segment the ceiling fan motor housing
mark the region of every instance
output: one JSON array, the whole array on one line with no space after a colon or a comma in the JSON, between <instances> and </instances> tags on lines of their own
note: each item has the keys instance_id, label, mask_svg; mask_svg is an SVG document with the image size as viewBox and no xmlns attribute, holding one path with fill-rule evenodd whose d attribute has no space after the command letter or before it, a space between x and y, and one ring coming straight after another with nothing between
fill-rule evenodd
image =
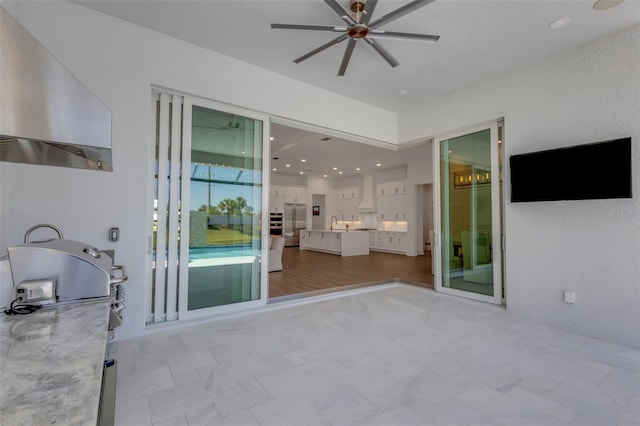
<instances>
[{"instance_id":1,"label":"ceiling fan motor housing","mask_svg":"<svg viewBox=\"0 0 640 426\"><path fill-rule=\"evenodd\" d=\"M361 13L364 9L366 2L366 0L350 0L350 10L354 13Z\"/></svg>"}]
</instances>

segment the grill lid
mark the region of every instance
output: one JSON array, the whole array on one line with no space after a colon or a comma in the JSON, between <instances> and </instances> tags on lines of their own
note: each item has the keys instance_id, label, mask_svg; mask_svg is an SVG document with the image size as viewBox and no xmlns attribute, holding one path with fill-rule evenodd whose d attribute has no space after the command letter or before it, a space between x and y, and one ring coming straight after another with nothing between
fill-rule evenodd
<instances>
[{"instance_id":1,"label":"grill lid","mask_svg":"<svg viewBox=\"0 0 640 426\"><path fill-rule=\"evenodd\" d=\"M23 245L8 248L10 265L14 286L24 281L40 279L55 279L57 300L60 301L109 296L110 286L110 273L113 261L107 254L82 242L64 239L54 239L49 241L37 242L30 242Z\"/></svg>"}]
</instances>

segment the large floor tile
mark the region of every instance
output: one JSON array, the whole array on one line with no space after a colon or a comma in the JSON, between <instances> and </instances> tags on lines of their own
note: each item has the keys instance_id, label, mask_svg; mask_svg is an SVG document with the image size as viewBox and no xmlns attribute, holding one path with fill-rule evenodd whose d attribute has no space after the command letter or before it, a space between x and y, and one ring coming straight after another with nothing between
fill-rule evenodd
<instances>
[{"instance_id":1,"label":"large floor tile","mask_svg":"<svg viewBox=\"0 0 640 426\"><path fill-rule=\"evenodd\" d=\"M500 307L443 295L412 286L398 285L360 293L268 307L260 313L176 328L137 339L111 344L108 354L119 361L116 408L116 426L175 425L201 426L208 425L399 425L619 425L640 426L640 351L516 318Z\"/></svg>"}]
</instances>

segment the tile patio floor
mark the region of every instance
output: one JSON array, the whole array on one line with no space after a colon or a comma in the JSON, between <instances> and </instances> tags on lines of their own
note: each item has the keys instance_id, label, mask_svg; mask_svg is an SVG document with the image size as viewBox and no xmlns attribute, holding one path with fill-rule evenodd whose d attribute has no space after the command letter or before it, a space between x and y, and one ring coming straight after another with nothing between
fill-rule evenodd
<instances>
[{"instance_id":1,"label":"tile patio floor","mask_svg":"<svg viewBox=\"0 0 640 426\"><path fill-rule=\"evenodd\" d=\"M183 326L110 345L110 355L118 360L116 426L170 425L395 425L640 425L640 351L519 319L497 306L442 295L426 289L400 284L367 289L342 296L324 296L318 302L296 301L270 305L262 312L234 318Z\"/></svg>"}]
</instances>

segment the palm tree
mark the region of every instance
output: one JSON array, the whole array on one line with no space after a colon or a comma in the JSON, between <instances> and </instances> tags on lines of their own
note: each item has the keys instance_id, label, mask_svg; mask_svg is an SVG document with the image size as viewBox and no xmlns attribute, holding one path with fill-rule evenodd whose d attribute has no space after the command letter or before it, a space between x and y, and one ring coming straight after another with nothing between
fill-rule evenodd
<instances>
[{"instance_id":1,"label":"palm tree","mask_svg":"<svg viewBox=\"0 0 640 426\"><path fill-rule=\"evenodd\" d=\"M227 228L231 227L230 226L230 218L231 214L234 214L237 210L237 201L229 198L223 200L219 203L217 207L219 208L222 213L226 214L227 218Z\"/></svg>"},{"instance_id":2,"label":"palm tree","mask_svg":"<svg viewBox=\"0 0 640 426\"><path fill-rule=\"evenodd\" d=\"M243 221L242 216L243 208L244 210L247 206L247 202L245 198L240 196L235 199L237 211L237 216L240 216L240 224L242 228L243 226Z\"/></svg>"}]
</instances>

